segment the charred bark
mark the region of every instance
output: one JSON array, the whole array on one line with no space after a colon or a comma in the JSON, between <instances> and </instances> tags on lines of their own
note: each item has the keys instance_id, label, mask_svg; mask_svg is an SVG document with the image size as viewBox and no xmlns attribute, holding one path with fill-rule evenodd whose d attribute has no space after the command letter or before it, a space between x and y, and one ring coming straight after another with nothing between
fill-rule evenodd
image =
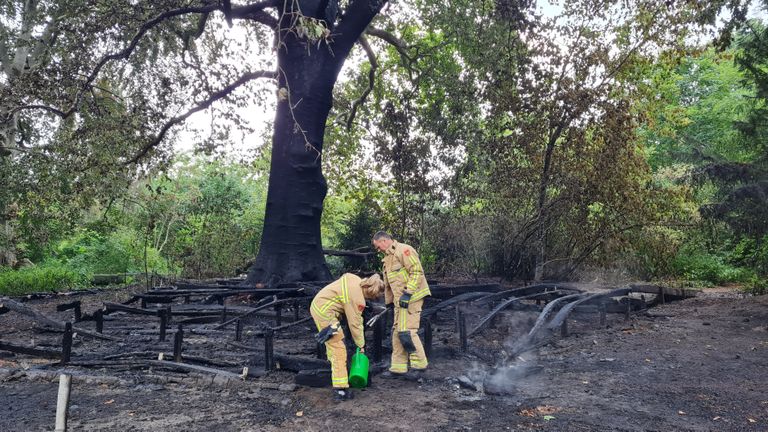
<instances>
[{"instance_id":1,"label":"charred bark","mask_svg":"<svg viewBox=\"0 0 768 432\"><path fill-rule=\"evenodd\" d=\"M274 127L270 175L263 232L258 255L244 284L264 283L269 286L284 282L322 280L330 280L331 276L324 259L320 230L320 223L327 186L321 167L321 160L326 121L332 105L332 91L342 65L353 45L384 4L384 0L365 0L350 2L338 24L334 26L336 12L328 7L339 2L305 0L284 4L289 9L279 10L278 47L278 103ZM308 39L305 32L300 31L298 16L309 16L325 23L328 29L327 34L316 41Z\"/></svg>"}]
</instances>

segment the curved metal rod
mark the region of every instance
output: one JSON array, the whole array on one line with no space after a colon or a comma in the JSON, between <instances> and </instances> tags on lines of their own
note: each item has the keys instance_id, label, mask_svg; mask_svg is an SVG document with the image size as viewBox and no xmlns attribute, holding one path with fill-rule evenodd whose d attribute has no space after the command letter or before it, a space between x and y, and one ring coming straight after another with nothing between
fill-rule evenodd
<instances>
[{"instance_id":1,"label":"curved metal rod","mask_svg":"<svg viewBox=\"0 0 768 432\"><path fill-rule=\"evenodd\" d=\"M559 290L552 290L528 295L507 300L496 307L477 324L467 335L467 337L472 337L479 331L484 328L486 324L500 312L519 301L533 299L537 297L563 292Z\"/></svg>"},{"instance_id":2,"label":"curved metal rod","mask_svg":"<svg viewBox=\"0 0 768 432\"><path fill-rule=\"evenodd\" d=\"M489 293L485 292L470 292L455 296L449 299L445 300L430 308L423 311L422 314L422 318L427 318L439 311L455 304L472 299L477 298L485 296Z\"/></svg>"},{"instance_id":3,"label":"curved metal rod","mask_svg":"<svg viewBox=\"0 0 768 432\"><path fill-rule=\"evenodd\" d=\"M555 329L561 325L567 318L577 305L589 302L598 298L605 297L613 297L624 296L631 292L631 288L620 288L608 292L592 294L571 303L562 308L550 322L547 327L550 329Z\"/></svg>"},{"instance_id":4,"label":"curved metal rod","mask_svg":"<svg viewBox=\"0 0 768 432\"><path fill-rule=\"evenodd\" d=\"M532 329L522 338L515 343L508 356L515 357L522 353L541 345L537 343L537 334L541 329L549 316L555 308L560 306L561 304L576 300L586 295L584 294L574 294L562 297L561 297L550 302L542 311Z\"/></svg>"},{"instance_id":5,"label":"curved metal rod","mask_svg":"<svg viewBox=\"0 0 768 432\"><path fill-rule=\"evenodd\" d=\"M525 287L512 289L490 294L472 301L475 304L483 304L512 295L516 295L524 296L529 295L528 292L532 290L538 290L542 292L547 292L547 290L567 290L581 292L581 290L571 286L560 284L539 284Z\"/></svg>"}]
</instances>

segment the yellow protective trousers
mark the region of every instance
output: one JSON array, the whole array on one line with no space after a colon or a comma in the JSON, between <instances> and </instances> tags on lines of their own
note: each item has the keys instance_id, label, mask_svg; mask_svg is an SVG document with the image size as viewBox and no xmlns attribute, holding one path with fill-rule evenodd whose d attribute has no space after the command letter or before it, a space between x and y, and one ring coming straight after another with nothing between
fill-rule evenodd
<instances>
[{"instance_id":1,"label":"yellow protective trousers","mask_svg":"<svg viewBox=\"0 0 768 432\"><path fill-rule=\"evenodd\" d=\"M407 309L398 307L396 302L394 310L394 318L392 338L392 350L390 372L395 373L406 373L409 367L416 370L423 370L427 368L428 362L423 346L417 333L420 325L420 319L423 303L423 299L410 303ZM408 331L415 347L416 351L410 354L406 351L401 342L398 333L402 331Z\"/></svg>"},{"instance_id":2,"label":"yellow protective trousers","mask_svg":"<svg viewBox=\"0 0 768 432\"><path fill-rule=\"evenodd\" d=\"M344 341L344 335L341 327L338 332L325 342L326 352L327 357L331 364L332 376L332 386L335 388L349 388L347 366L347 353ZM319 331L331 324L331 322L324 318L317 315L313 308L309 310Z\"/></svg>"}]
</instances>

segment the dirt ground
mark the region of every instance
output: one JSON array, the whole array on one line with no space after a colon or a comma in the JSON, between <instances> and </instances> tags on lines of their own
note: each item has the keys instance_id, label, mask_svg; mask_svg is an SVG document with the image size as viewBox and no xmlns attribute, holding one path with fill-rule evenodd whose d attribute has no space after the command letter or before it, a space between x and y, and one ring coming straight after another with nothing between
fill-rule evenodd
<instances>
[{"instance_id":1,"label":"dirt ground","mask_svg":"<svg viewBox=\"0 0 768 432\"><path fill-rule=\"evenodd\" d=\"M371 387L357 392L354 401L334 403L327 388L299 387L293 391L264 388L261 383L293 383L294 373L281 371L226 387L173 382L157 384L142 379L142 371L88 371L73 379L69 426L72 431L336 431L340 430L407 431L768 431L768 296L744 298L731 289L706 290L696 298L666 304L632 316L627 322L622 315L609 315L607 328L599 328L597 314L582 314L569 321L569 335L500 367L492 362L529 328L535 312L506 312L494 327L470 339L470 352L461 354L449 312L437 322L429 371L424 382L389 380L373 375ZM53 430L58 383L18 371L36 365L31 359L0 351L0 431ZM0 316L1 340L19 340L32 332L30 323L12 312ZM55 305L72 300L55 297L26 303L63 320L67 312L55 313ZM103 300L126 298L129 293L122 291L81 297L85 310ZM483 391L483 383L492 382L506 394L489 394ZM281 340L274 351L290 349L298 341Z\"/></svg>"}]
</instances>

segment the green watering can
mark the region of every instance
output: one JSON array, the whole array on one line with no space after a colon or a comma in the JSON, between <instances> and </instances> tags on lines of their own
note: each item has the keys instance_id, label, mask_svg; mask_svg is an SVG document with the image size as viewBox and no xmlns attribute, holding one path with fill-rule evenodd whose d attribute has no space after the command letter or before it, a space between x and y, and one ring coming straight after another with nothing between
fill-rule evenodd
<instances>
[{"instance_id":1,"label":"green watering can","mask_svg":"<svg viewBox=\"0 0 768 432\"><path fill-rule=\"evenodd\" d=\"M369 360L365 354L360 352L360 348L357 348L356 353L352 356L350 368L349 383L351 387L358 388L364 388L368 385L369 367Z\"/></svg>"}]
</instances>

